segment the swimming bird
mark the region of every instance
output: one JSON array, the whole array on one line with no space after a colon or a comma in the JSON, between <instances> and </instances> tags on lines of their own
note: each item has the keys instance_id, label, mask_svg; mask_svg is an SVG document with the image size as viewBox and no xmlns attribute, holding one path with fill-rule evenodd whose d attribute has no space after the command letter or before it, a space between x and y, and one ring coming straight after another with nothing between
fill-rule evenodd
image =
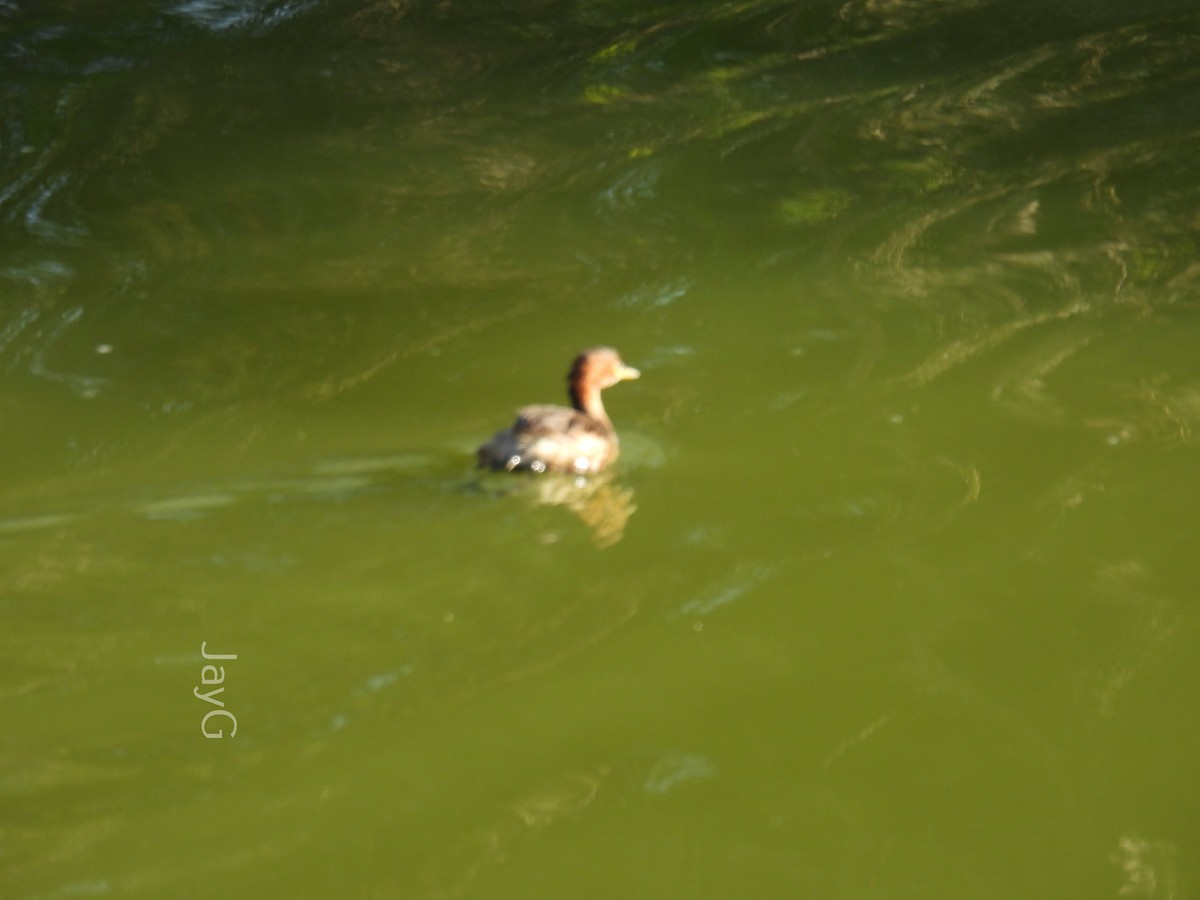
<instances>
[{"instance_id":1,"label":"swimming bird","mask_svg":"<svg viewBox=\"0 0 1200 900\"><path fill-rule=\"evenodd\" d=\"M619 444L616 433L601 401L601 391L622 381L639 378L640 371L625 365L616 350L608 347L596 347L584 351L575 358L567 377L571 407L544 404L527 406L519 410L516 421L510 428L501 431L476 451L480 466L496 470L545 472L550 471L583 474L601 471L619 455Z\"/></svg>"}]
</instances>

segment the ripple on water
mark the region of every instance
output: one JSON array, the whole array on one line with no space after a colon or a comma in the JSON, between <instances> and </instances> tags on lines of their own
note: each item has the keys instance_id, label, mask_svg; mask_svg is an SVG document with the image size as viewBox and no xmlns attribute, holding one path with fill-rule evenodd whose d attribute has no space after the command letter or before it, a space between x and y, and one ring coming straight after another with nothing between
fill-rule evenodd
<instances>
[{"instance_id":1,"label":"ripple on water","mask_svg":"<svg viewBox=\"0 0 1200 900\"><path fill-rule=\"evenodd\" d=\"M45 514L4 519L0 519L0 533L17 533L55 527L75 521L79 517L74 514Z\"/></svg>"},{"instance_id":2,"label":"ripple on water","mask_svg":"<svg viewBox=\"0 0 1200 900\"><path fill-rule=\"evenodd\" d=\"M137 512L149 519L155 520L182 521L198 519L212 510L228 507L237 501L233 494L222 493L179 496L151 502L137 507Z\"/></svg>"},{"instance_id":3,"label":"ripple on water","mask_svg":"<svg viewBox=\"0 0 1200 900\"><path fill-rule=\"evenodd\" d=\"M775 572L771 566L759 565L724 584L689 600L679 607L676 616L702 616L738 600L748 592L769 578Z\"/></svg>"},{"instance_id":4,"label":"ripple on water","mask_svg":"<svg viewBox=\"0 0 1200 900\"><path fill-rule=\"evenodd\" d=\"M682 278L659 283L644 285L622 296L617 302L618 306L629 308L659 308L671 305L674 301L683 297L691 290L693 283L690 279Z\"/></svg>"},{"instance_id":5,"label":"ripple on water","mask_svg":"<svg viewBox=\"0 0 1200 900\"><path fill-rule=\"evenodd\" d=\"M716 775L716 768L709 758L695 754L674 754L661 759L650 772L643 784L643 789L648 793L665 794L690 781L706 780Z\"/></svg>"},{"instance_id":6,"label":"ripple on water","mask_svg":"<svg viewBox=\"0 0 1200 900\"><path fill-rule=\"evenodd\" d=\"M199 26L215 32L277 25L299 15L315 6L314 0L291 0L281 3L271 0L185 0L168 10L173 14L187 19Z\"/></svg>"}]
</instances>

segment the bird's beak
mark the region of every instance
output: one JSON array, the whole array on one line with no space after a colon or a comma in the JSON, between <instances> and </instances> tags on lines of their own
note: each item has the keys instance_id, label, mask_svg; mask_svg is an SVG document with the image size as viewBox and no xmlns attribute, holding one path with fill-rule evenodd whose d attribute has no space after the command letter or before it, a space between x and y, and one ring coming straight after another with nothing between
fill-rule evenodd
<instances>
[{"instance_id":1,"label":"bird's beak","mask_svg":"<svg viewBox=\"0 0 1200 900\"><path fill-rule=\"evenodd\" d=\"M618 380L634 380L639 378L641 373L638 369L628 366L622 365L618 371Z\"/></svg>"}]
</instances>

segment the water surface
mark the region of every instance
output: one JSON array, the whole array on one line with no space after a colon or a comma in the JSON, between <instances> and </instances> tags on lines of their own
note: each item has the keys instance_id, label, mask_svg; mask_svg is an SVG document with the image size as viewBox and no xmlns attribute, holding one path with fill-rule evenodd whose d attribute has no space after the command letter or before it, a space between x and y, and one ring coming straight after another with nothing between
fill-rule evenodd
<instances>
[{"instance_id":1,"label":"water surface","mask_svg":"<svg viewBox=\"0 0 1200 900\"><path fill-rule=\"evenodd\" d=\"M0 700L9 726L0 745L0 892L6 897L258 895L418 897L1195 897L1200 815L1195 517L1200 390L1197 223L1200 146L1200 17L1189 3L686 3L301 0L0 4L0 562ZM644 376L606 395L625 450L611 479L584 487L476 474L471 451L525 403L559 401L572 354L597 342L614 345ZM217 688L238 729L218 717L198 694Z\"/></svg>"}]
</instances>

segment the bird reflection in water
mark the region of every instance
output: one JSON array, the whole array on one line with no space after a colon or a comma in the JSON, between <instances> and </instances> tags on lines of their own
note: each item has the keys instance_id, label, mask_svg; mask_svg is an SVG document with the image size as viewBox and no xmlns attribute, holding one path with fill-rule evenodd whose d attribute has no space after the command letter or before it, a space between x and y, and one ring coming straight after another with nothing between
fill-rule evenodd
<instances>
[{"instance_id":1,"label":"bird reflection in water","mask_svg":"<svg viewBox=\"0 0 1200 900\"><path fill-rule=\"evenodd\" d=\"M520 408L513 426L499 432L476 452L480 466L496 471L527 472L540 477L530 478L521 491L539 505L565 506L577 515L591 530L596 543L603 548L621 539L627 522L636 508L631 489L616 482L607 467L619 454L618 437L601 399L601 390L640 376L639 371L624 364L615 349L597 346L577 355L567 376L571 406L535 405Z\"/></svg>"}]
</instances>

